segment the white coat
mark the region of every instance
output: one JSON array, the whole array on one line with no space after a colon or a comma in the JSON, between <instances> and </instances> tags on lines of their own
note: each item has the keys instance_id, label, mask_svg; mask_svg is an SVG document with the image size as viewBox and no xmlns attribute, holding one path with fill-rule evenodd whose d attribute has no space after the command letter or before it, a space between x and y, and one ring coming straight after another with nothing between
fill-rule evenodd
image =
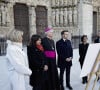
<instances>
[{"instance_id":1,"label":"white coat","mask_svg":"<svg viewBox=\"0 0 100 90\"><path fill-rule=\"evenodd\" d=\"M25 76L27 76L31 75L32 72L31 71L27 66L25 62L27 58L25 54L22 50L21 44L20 43L16 43L14 42L10 44L8 44L7 51L7 55L6 55L8 62L8 63L9 77L10 75L9 79L10 77L11 90L26 90L25 85Z\"/></svg>"}]
</instances>

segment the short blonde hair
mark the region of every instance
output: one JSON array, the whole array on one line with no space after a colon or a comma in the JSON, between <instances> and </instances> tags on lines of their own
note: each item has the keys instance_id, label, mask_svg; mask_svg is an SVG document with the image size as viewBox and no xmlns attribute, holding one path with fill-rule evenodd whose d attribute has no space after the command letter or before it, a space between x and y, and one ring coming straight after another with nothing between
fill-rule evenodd
<instances>
[{"instance_id":1,"label":"short blonde hair","mask_svg":"<svg viewBox=\"0 0 100 90\"><path fill-rule=\"evenodd\" d=\"M19 30L15 29L14 29L10 31L7 36L8 40L12 41L13 42L19 42L19 41L23 34L23 32Z\"/></svg>"}]
</instances>

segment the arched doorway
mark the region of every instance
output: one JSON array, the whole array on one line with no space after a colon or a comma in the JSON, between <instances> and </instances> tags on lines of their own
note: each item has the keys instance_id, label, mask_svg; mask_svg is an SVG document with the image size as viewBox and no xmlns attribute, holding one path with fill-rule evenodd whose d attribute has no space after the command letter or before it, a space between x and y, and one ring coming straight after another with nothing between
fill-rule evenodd
<instances>
[{"instance_id":1,"label":"arched doorway","mask_svg":"<svg viewBox=\"0 0 100 90\"><path fill-rule=\"evenodd\" d=\"M16 3L13 8L14 8L14 23L15 29L18 29L24 32L23 39L23 45L27 45L27 44L29 41L29 17L28 6L24 4Z\"/></svg>"},{"instance_id":2,"label":"arched doorway","mask_svg":"<svg viewBox=\"0 0 100 90\"><path fill-rule=\"evenodd\" d=\"M47 17L47 10L45 6L37 6L36 9L36 26L37 34L38 34L43 37L44 35L44 31L47 26L48 26Z\"/></svg>"}]
</instances>

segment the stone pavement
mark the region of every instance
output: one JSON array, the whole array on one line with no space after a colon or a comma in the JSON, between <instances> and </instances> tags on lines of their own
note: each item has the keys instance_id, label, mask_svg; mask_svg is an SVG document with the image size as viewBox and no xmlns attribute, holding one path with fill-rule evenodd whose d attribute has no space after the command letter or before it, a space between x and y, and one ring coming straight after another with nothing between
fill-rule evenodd
<instances>
[{"instance_id":1,"label":"stone pavement","mask_svg":"<svg viewBox=\"0 0 100 90\"><path fill-rule=\"evenodd\" d=\"M73 90L85 90L86 83L84 86L81 82L80 73L81 71L80 66L78 60L79 56L78 53L78 49L75 49L74 52L73 61L73 65L71 69L71 84L73 88ZM0 56L0 90L11 90L10 87L9 81L9 77L6 63L6 60L4 56ZM93 90L90 88L92 88L95 77L95 75L92 79L88 90ZM98 89L100 85L100 82L97 82L96 86L94 90L100 90ZM31 90L31 86L27 86L26 84L27 90ZM27 77L26 82L27 84L29 82ZM65 76L64 78L64 87L65 85ZM66 87L65 90L68 90ZM59 72L59 69L58 70Z\"/></svg>"}]
</instances>

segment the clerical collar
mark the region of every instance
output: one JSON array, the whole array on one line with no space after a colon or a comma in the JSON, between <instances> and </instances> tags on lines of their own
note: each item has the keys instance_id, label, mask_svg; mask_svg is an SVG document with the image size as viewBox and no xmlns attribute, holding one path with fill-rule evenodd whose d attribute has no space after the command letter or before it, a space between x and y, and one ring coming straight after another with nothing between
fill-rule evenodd
<instances>
[{"instance_id":1,"label":"clerical collar","mask_svg":"<svg viewBox=\"0 0 100 90\"><path fill-rule=\"evenodd\" d=\"M53 39L47 36L48 39L52 40Z\"/></svg>"},{"instance_id":2,"label":"clerical collar","mask_svg":"<svg viewBox=\"0 0 100 90\"><path fill-rule=\"evenodd\" d=\"M63 38L64 43L66 40L68 40Z\"/></svg>"}]
</instances>

